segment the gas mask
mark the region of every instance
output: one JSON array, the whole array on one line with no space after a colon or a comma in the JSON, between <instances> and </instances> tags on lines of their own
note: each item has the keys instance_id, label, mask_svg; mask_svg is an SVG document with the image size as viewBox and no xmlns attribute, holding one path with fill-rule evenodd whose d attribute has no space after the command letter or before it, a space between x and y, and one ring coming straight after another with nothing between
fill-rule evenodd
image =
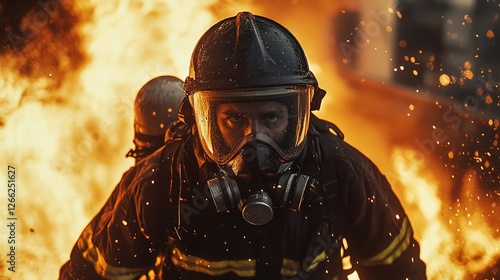
<instances>
[{"instance_id":1,"label":"gas mask","mask_svg":"<svg viewBox=\"0 0 500 280\"><path fill-rule=\"evenodd\" d=\"M314 89L309 84L258 89L220 90L216 91L197 91L189 96L201 144L205 153L219 167L207 184L218 212L225 211L236 207L240 209L245 220L253 225L262 225L272 220L274 208L285 207L295 211L299 211L306 190L314 184L314 180L308 176L300 173L300 169L294 163L304 147L309 122L310 104Z\"/></svg>"},{"instance_id":2,"label":"gas mask","mask_svg":"<svg viewBox=\"0 0 500 280\"><path fill-rule=\"evenodd\" d=\"M249 142L237 154L231 162L221 168L220 172L212 179L208 180L208 186L218 213L237 207L242 213L243 218L249 223L255 225L264 225L272 219L275 208L286 208L299 212L306 190L314 186L315 180L306 175L294 172L290 162L282 164L277 167L273 161L273 152L266 144ZM282 169L277 175L271 175L270 168Z\"/></svg>"}]
</instances>

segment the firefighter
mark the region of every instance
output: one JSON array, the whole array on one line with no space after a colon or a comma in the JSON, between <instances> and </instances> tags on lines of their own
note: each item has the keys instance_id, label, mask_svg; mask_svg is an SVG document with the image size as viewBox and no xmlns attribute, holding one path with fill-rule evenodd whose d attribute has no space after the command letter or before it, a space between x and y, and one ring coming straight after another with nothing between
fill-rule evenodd
<instances>
[{"instance_id":1,"label":"firefighter","mask_svg":"<svg viewBox=\"0 0 500 280\"><path fill-rule=\"evenodd\" d=\"M183 81L176 77L168 75L162 75L154 78L147 82L138 92L134 102L134 140L135 150L131 149L126 155L126 157L134 157L136 163L159 148L164 144L165 132L169 124L177 120L179 106L185 96L183 89Z\"/></svg>"},{"instance_id":2,"label":"firefighter","mask_svg":"<svg viewBox=\"0 0 500 280\"><path fill-rule=\"evenodd\" d=\"M60 279L344 279L355 270L361 279L426 279L426 267L420 256L419 244L414 238L410 221L387 180L370 160L343 140L343 135L336 126L315 116L311 111L318 110L325 91L319 87L299 43L289 31L273 20L241 11L235 16L222 20L206 31L195 47L192 56L189 75L184 82L184 89L188 96L181 105L179 115L181 121L169 128L165 145L125 173L107 203L84 230L73 249L69 261L61 268ZM349 256L353 267L346 271L341 260Z\"/></svg>"}]
</instances>

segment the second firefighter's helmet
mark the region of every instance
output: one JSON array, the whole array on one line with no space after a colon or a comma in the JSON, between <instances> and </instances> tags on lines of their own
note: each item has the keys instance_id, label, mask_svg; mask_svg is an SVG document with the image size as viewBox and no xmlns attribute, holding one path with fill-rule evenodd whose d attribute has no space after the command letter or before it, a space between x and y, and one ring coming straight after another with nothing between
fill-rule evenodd
<instances>
[{"instance_id":1,"label":"second firefighter's helmet","mask_svg":"<svg viewBox=\"0 0 500 280\"><path fill-rule=\"evenodd\" d=\"M168 75L156 77L146 83L139 91L135 99L134 106L134 143L136 147L135 152L133 149L126 155L134 157L138 160L148 155L163 145L167 126L178 119L178 113L179 107L182 101L186 96L183 90L183 81L176 77Z\"/></svg>"}]
</instances>

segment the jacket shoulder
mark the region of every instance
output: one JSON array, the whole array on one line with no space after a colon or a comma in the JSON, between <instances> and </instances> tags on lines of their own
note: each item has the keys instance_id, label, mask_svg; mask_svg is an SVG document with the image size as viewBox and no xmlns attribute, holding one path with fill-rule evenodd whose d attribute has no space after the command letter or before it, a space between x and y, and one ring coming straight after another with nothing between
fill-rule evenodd
<instances>
[{"instance_id":1,"label":"jacket shoulder","mask_svg":"<svg viewBox=\"0 0 500 280\"><path fill-rule=\"evenodd\" d=\"M137 167L137 172L134 185L135 191L134 197L137 219L141 229L145 235L154 240L161 240L164 234L172 231L177 223L177 205L174 201L175 196L174 191L180 187L175 169L173 150L178 150L174 147L171 147L169 141L165 145L143 160ZM164 213L159 216L158 213Z\"/></svg>"},{"instance_id":2,"label":"jacket shoulder","mask_svg":"<svg viewBox=\"0 0 500 280\"><path fill-rule=\"evenodd\" d=\"M327 159L332 158L336 160L345 161L354 164L361 163L372 164L366 155L345 141L343 132L333 123L312 115L311 120L312 126L320 140L320 147L322 155Z\"/></svg>"}]
</instances>

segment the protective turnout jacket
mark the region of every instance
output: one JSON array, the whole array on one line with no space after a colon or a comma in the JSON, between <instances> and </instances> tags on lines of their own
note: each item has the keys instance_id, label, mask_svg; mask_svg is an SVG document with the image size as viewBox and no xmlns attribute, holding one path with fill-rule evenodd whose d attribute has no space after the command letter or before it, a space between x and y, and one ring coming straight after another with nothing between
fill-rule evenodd
<instances>
[{"instance_id":1,"label":"protective turnout jacket","mask_svg":"<svg viewBox=\"0 0 500 280\"><path fill-rule=\"evenodd\" d=\"M346 275L355 270L361 279L425 279L425 264L421 261L419 244L415 241L410 221L386 179L371 161L332 132L336 126L312 116L307 146L302 164L302 172L316 178L320 184L307 191L300 211L295 212L285 208L275 209L273 219L267 224L256 226L246 222L237 208L218 214L207 189L204 171L199 169L193 150L193 138L191 133L177 133L175 124L171 130L171 139L160 149L127 171L104 206L83 231L72 251L70 259L61 269L59 279L289 279L346 279ZM352 269L346 272L342 267L342 257L350 256Z\"/></svg>"}]
</instances>

